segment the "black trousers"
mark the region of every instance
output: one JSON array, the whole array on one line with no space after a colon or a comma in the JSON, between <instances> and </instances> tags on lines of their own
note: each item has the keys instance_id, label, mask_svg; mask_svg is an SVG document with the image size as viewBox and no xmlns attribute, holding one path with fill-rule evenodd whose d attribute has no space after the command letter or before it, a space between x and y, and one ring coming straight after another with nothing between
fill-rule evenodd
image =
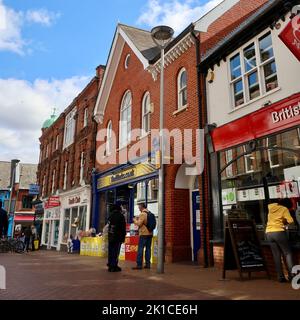
<instances>
[{"instance_id":1,"label":"black trousers","mask_svg":"<svg viewBox=\"0 0 300 320\"><path fill-rule=\"evenodd\" d=\"M120 252L121 244L123 243L119 242L109 242L108 249L108 266L112 268L117 266L118 264L118 260Z\"/></svg>"},{"instance_id":2,"label":"black trousers","mask_svg":"<svg viewBox=\"0 0 300 320\"><path fill-rule=\"evenodd\" d=\"M283 278L284 276L281 260L282 254L285 259L287 264L289 274L293 273L292 272L293 264L292 252L290 248L286 232L282 231L283 232L273 232L267 233L267 240L270 241L271 248L274 260L277 273L279 278Z\"/></svg>"},{"instance_id":3,"label":"black trousers","mask_svg":"<svg viewBox=\"0 0 300 320\"><path fill-rule=\"evenodd\" d=\"M29 249L30 243L30 238L25 237L25 242L24 240L25 247L25 249L28 253Z\"/></svg>"}]
</instances>

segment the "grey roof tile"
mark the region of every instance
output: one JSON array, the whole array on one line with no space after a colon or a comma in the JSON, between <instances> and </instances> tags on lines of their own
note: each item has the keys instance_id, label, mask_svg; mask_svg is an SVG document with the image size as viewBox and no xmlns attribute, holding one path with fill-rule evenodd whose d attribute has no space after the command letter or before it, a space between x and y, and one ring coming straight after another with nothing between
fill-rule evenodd
<instances>
[{"instance_id":1,"label":"grey roof tile","mask_svg":"<svg viewBox=\"0 0 300 320\"><path fill-rule=\"evenodd\" d=\"M10 174L11 166L10 162L2 161L0 161L0 190L7 189L10 184Z\"/></svg>"},{"instance_id":2,"label":"grey roof tile","mask_svg":"<svg viewBox=\"0 0 300 320\"><path fill-rule=\"evenodd\" d=\"M144 30L129 26L121 24L119 24L119 25L129 38L134 44L144 57L149 61L153 59L158 55L160 51L159 49L153 40L149 31Z\"/></svg>"},{"instance_id":3,"label":"grey roof tile","mask_svg":"<svg viewBox=\"0 0 300 320\"><path fill-rule=\"evenodd\" d=\"M35 164L20 164L20 181L19 188L22 189L28 189L30 184L36 183L37 177L37 165Z\"/></svg>"}]
</instances>

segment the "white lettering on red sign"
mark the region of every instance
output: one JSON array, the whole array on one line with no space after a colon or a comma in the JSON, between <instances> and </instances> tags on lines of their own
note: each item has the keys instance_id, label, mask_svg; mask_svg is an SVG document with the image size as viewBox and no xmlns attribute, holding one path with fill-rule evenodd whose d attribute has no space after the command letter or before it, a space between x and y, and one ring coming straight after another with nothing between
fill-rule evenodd
<instances>
[{"instance_id":1,"label":"white lettering on red sign","mask_svg":"<svg viewBox=\"0 0 300 320\"><path fill-rule=\"evenodd\" d=\"M296 117L300 115L300 103L299 101L298 105L292 106L287 107L282 109L279 111L272 112L272 121L273 123L277 123L288 119Z\"/></svg>"}]
</instances>

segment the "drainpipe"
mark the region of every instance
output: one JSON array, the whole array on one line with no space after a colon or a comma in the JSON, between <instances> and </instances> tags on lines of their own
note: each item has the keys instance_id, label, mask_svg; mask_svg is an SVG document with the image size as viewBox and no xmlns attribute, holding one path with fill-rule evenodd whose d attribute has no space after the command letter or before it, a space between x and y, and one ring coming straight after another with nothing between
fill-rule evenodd
<instances>
[{"instance_id":1,"label":"drainpipe","mask_svg":"<svg viewBox=\"0 0 300 320\"><path fill-rule=\"evenodd\" d=\"M202 101L203 97L201 89L201 74L199 65L201 61L201 53L200 49L201 45L200 39L196 36L193 25L191 28L191 34L195 40L196 44L196 50L197 82L197 86L198 108L198 113L199 129L204 130L204 126L203 124L205 120L203 118L202 109L206 106L202 105ZM202 201L202 215L203 237L203 244L204 264L204 268L208 268L208 263L207 240L207 234L206 211L206 204L205 189L206 167L206 147L204 147L205 157L204 158L204 170L202 176L202 192L203 196ZM204 146L206 146L206 144L204 140Z\"/></svg>"},{"instance_id":2,"label":"drainpipe","mask_svg":"<svg viewBox=\"0 0 300 320\"><path fill-rule=\"evenodd\" d=\"M91 227L96 229L96 232L98 232L99 218L99 211L98 213L99 207L99 196L97 190L97 172L95 168L96 164L96 156L97 140L96 142L98 124L94 117L94 115L92 118L94 127L93 130L93 148L94 152L93 163L93 167L91 175L92 175L91 188L91 199L92 203L90 215L91 217L90 222L91 220Z\"/></svg>"}]
</instances>

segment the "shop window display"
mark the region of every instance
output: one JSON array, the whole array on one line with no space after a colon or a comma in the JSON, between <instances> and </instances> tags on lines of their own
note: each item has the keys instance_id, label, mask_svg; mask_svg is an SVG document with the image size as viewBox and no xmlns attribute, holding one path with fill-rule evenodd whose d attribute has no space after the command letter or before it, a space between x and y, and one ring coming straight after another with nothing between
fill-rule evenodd
<instances>
[{"instance_id":1,"label":"shop window display","mask_svg":"<svg viewBox=\"0 0 300 320\"><path fill-rule=\"evenodd\" d=\"M222 171L221 176L222 202L223 214L224 218L232 208L238 209L242 212L247 214L248 218L254 219L263 239L268 210L268 200L278 198L291 198L294 207L290 210L296 211L300 200L300 142L299 127L288 131L256 140L256 150L247 152L247 144L240 146L221 152L220 153L220 167ZM290 230L290 237L297 238L295 230ZM227 165L232 157L233 162L229 170ZM299 225L295 219L296 226Z\"/></svg>"},{"instance_id":2,"label":"shop window display","mask_svg":"<svg viewBox=\"0 0 300 320\"><path fill-rule=\"evenodd\" d=\"M87 207L85 206L81 206L79 207L75 207L68 209L65 210L64 218L63 235L62 242L63 244L67 244L67 242L71 235L75 239L79 231L85 231L86 229L86 213Z\"/></svg>"}]
</instances>

